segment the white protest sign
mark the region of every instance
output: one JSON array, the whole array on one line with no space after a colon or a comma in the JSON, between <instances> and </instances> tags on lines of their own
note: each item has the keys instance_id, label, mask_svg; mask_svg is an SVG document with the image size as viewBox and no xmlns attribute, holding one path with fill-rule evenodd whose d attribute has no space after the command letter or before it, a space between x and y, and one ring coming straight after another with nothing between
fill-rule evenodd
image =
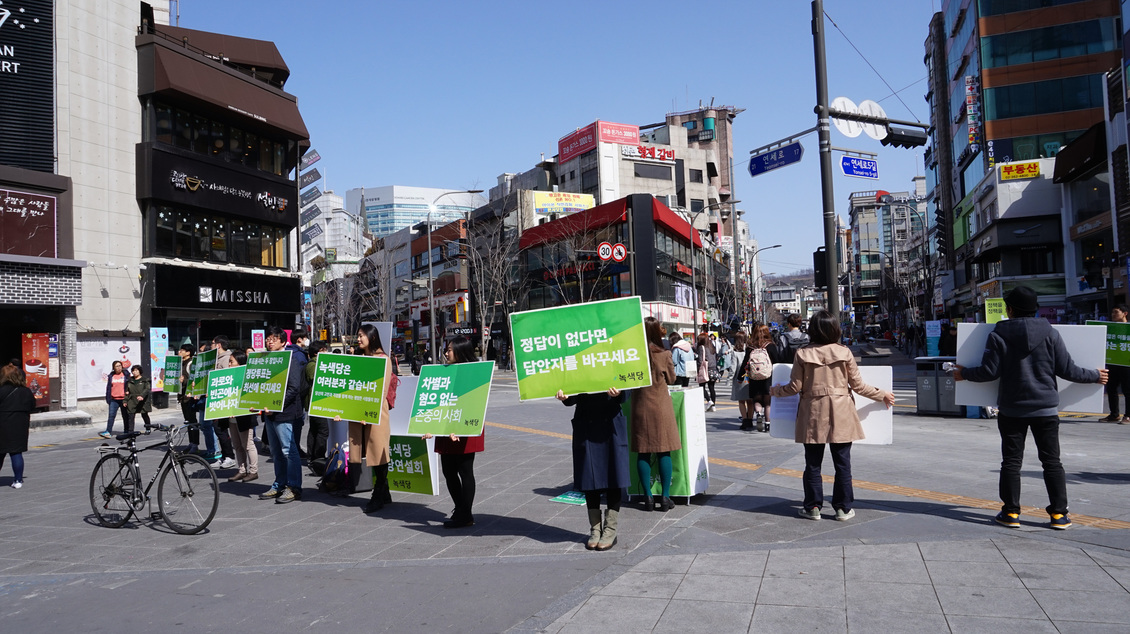
<instances>
[{"instance_id":1,"label":"white protest sign","mask_svg":"<svg viewBox=\"0 0 1130 634\"><path fill-rule=\"evenodd\" d=\"M1082 368L1096 369L1105 367L1106 337L1106 328L1102 326L1068 325L1052 325L1060 335L1074 362ZM1097 384L1082 384L1069 382L1061 379L1057 381L1060 398L1060 411L1072 411L1086 413L1103 413L1103 386ZM980 366L989 335L997 325L993 324L958 323L958 330L956 363L964 367L975 367ZM999 381L976 383L968 381L958 381L955 387L955 402L960 405L997 407Z\"/></svg>"},{"instance_id":2,"label":"white protest sign","mask_svg":"<svg viewBox=\"0 0 1130 634\"><path fill-rule=\"evenodd\" d=\"M866 398L856 396L855 403L865 437L855 444L893 445L893 412L882 403ZM772 398L770 435L775 438L795 439L796 418L799 395L788 397L776 397ZM865 383L889 392L893 391L893 379L892 368L888 366L860 366L859 370L862 378ZM771 385L785 384L789 382L792 369L792 364L774 364Z\"/></svg>"}]
</instances>

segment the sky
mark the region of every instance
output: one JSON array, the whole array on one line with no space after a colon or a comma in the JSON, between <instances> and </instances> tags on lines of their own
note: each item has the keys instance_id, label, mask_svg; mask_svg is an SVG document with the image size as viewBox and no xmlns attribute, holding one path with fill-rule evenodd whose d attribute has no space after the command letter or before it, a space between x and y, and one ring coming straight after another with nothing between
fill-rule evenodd
<instances>
[{"instance_id":1,"label":"sky","mask_svg":"<svg viewBox=\"0 0 1130 634\"><path fill-rule=\"evenodd\" d=\"M816 125L811 3L800 0L723 0L711 3L671 2L665 0L597 2L322 0L180 0L179 26L275 42L292 73L284 89L296 96L328 187L340 194L351 188L396 185L488 190L504 172L523 172L557 153L558 138L597 119L639 125L662 122L666 114L711 103L745 108L734 122L734 196L760 246L783 245L758 256L764 272L783 275L812 267L812 251L823 244L818 143L815 133L804 137L802 162L751 178L748 171L748 152ZM824 0L829 96L877 101L891 119L929 121L924 45L930 18L941 5L937 0ZM852 178L839 174L839 154L834 154L836 212L846 220L848 195L854 191L908 191L913 176L923 173L921 149L888 148L865 135L850 139L832 128L832 146L877 153L879 180Z\"/></svg>"}]
</instances>

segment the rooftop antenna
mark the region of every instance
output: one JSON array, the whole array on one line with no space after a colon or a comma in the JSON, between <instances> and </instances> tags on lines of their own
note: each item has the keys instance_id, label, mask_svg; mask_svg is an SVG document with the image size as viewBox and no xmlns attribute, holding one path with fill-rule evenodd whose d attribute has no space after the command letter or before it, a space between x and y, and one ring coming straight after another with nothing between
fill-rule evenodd
<instances>
[{"instance_id":1,"label":"rooftop antenna","mask_svg":"<svg viewBox=\"0 0 1130 634\"><path fill-rule=\"evenodd\" d=\"M179 10L179 0L170 0L170 4L175 7L175 22L174 26L179 27L179 19L180 15Z\"/></svg>"}]
</instances>

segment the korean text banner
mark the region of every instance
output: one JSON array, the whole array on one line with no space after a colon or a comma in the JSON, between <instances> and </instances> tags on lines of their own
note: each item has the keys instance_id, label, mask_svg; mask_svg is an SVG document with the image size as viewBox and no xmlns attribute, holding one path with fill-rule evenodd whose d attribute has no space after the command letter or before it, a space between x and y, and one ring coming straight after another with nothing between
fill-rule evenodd
<instances>
[{"instance_id":1,"label":"korean text banner","mask_svg":"<svg viewBox=\"0 0 1130 634\"><path fill-rule=\"evenodd\" d=\"M179 392L179 383L181 367L181 357L178 355L166 355L164 358L163 373L163 391L169 393L175 393Z\"/></svg>"},{"instance_id":2,"label":"korean text banner","mask_svg":"<svg viewBox=\"0 0 1130 634\"><path fill-rule=\"evenodd\" d=\"M390 439L390 450L391 458L388 465L388 480L390 490L428 495L436 495L438 490L438 469L429 445L435 441L421 438L393 435Z\"/></svg>"},{"instance_id":3,"label":"korean text banner","mask_svg":"<svg viewBox=\"0 0 1130 634\"><path fill-rule=\"evenodd\" d=\"M554 397L560 388L566 395L603 392L610 387L625 389L650 386L651 380L649 358L643 324L640 297L624 298L515 313L510 316L512 343L515 358L520 400Z\"/></svg>"},{"instance_id":4,"label":"korean text banner","mask_svg":"<svg viewBox=\"0 0 1130 634\"><path fill-rule=\"evenodd\" d=\"M214 369L216 365L218 350L211 350L209 351L195 355L189 369L189 384L187 392L188 396L195 396L202 397L206 396L207 388L207 374Z\"/></svg>"},{"instance_id":5,"label":"korean text banner","mask_svg":"<svg viewBox=\"0 0 1130 634\"><path fill-rule=\"evenodd\" d=\"M1125 366L1130 366L1130 323L1126 323L1099 321L1086 321L1084 325L1097 325L1106 327L1106 343L1105 362L1110 365Z\"/></svg>"},{"instance_id":6,"label":"korean text banner","mask_svg":"<svg viewBox=\"0 0 1130 634\"><path fill-rule=\"evenodd\" d=\"M153 392L164 392L164 375L161 371L165 356L169 353L168 329L163 327L149 328L150 336L150 361L149 365L151 386Z\"/></svg>"},{"instance_id":7,"label":"korean text banner","mask_svg":"<svg viewBox=\"0 0 1130 634\"><path fill-rule=\"evenodd\" d=\"M281 412L283 408L292 351L285 350L273 352L255 352L248 355L243 387L239 402L239 408L246 410L266 410L272 412Z\"/></svg>"},{"instance_id":8,"label":"korean text banner","mask_svg":"<svg viewBox=\"0 0 1130 634\"><path fill-rule=\"evenodd\" d=\"M447 366L427 365L422 367L413 401L409 430L410 434L432 434L438 436L477 436L482 433L494 366L494 361L452 364Z\"/></svg>"},{"instance_id":9,"label":"korean text banner","mask_svg":"<svg viewBox=\"0 0 1130 634\"><path fill-rule=\"evenodd\" d=\"M246 366L239 366L210 372L208 376L208 395L204 420L214 420L249 414L248 409L239 407Z\"/></svg>"},{"instance_id":10,"label":"korean text banner","mask_svg":"<svg viewBox=\"0 0 1130 634\"><path fill-rule=\"evenodd\" d=\"M316 366L309 407L309 415L331 418L338 416L343 420L379 425L382 400L386 387L385 381L387 358L326 353L321 353L315 359Z\"/></svg>"}]
</instances>

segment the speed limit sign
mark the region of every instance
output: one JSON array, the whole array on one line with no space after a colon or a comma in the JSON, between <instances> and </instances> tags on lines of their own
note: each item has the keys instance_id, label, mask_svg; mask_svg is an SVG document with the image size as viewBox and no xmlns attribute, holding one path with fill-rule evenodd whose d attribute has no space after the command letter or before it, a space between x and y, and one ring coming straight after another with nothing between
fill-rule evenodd
<instances>
[{"instance_id":1,"label":"speed limit sign","mask_svg":"<svg viewBox=\"0 0 1130 634\"><path fill-rule=\"evenodd\" d=\"M603 242L598 245L597 253L601 260L607 261L613 257L613 245L608 242Z\"/></svg>"},{"instance_id":2,"label":"speed limit sign","mask_svg":"<svg viewBox=\"0 0 1130 634\"><path fill-rule=\"evenodd\" d=\"M621 243L616 243L612 248L612 252L611 256L614 261L618 263L622 262L626 259L627 253L625 245Z\"/></svg>"}]
</instances>

